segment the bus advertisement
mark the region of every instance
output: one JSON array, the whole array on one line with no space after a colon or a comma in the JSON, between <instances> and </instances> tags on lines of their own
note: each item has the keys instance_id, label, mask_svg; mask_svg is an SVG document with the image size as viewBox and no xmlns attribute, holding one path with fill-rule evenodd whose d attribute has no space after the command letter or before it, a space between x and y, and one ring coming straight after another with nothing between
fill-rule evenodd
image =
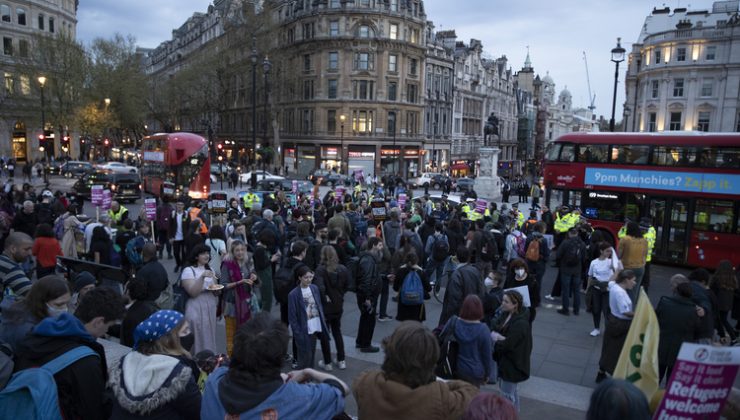
<instances>
[{"instance_id":1,"label":"bus advertisement","mask_svg":"<svg viewBox=\"0 0 740 420\"><path fill-rule=\"evenodd\" d=\"M617 239L617 233L627 219L637 222L646 217L650 219L657 233L653 259L657 261L714 269L720 260L729 259L735 265L740 263L740 229L738 218L740 211L740 134L682 132L678 133L572 133L562 136L547 146L544 170L545 201L549 206L551 201L579 208L594 229L602 230L614 244Z\"/></svg>"},{"instance_id":2,"label":"bus advertisement","mask_svg":"<svg viewBox=\"0 0 740 420\"><path fill-rule=\"evenodd\" d=\"M142 180L145 192L158 196L175 196L186 195L194 199L207 199L210 191L210 158L207 139L195 134L182 132L153 134L144 138L142 144Z\"/></svg>"}]
</instances>

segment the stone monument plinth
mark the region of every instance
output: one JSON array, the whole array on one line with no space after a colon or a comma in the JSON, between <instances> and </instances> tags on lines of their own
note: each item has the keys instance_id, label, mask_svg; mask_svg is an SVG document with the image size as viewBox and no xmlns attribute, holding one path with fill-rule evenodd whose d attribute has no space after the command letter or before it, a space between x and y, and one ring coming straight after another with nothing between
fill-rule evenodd
<instances>
[{"instance_id":1,"label":"stone monument plinth","mask_svg":"<svg viewBox=\"0 0 740 420\"><path fill-rule=\"evenodd\" d=\"M501 196L501 181L497 174L498 160L500 149L496 147L490 147L486 146L479 149L480 159L479 174L475 182L475 191L479 197L491 201L499 201Z\"/></svg>"}]
</instances>

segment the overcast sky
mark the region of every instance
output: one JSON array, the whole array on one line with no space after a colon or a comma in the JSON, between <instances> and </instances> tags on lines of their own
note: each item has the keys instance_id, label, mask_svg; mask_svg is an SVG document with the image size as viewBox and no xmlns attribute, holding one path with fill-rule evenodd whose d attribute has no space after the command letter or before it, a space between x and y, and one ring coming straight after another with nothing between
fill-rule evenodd
<instances>
[{"instance_id":1,"label":"overcast sky","mask_svg":"<svg viewBox=\"0 0 740 420\"><path fill-rule=\"evenodd\" d=\"M695 0L689 4L686 0L533 0L505 1L501 0L424 0L427 18L434 22L437 30L455 29L459 39L468 43L471 37L483 41L485 55L492 57L508 56L510 68L517 72L523 65L528 45L534 70L543 77L548 71L556 84L556 94L566 87L572 94L574 107L586 107L590 103L583 52L587 55L591 84L592 95L596 95L596 115L610 116L614 77L614 64L610 60L610 50L616 46L616 37L622 37L622 46L630 51L633 40L637 39L646 16L657 6L688 7L692 9L711 9L712 0ZM172 29L178 27L195 12L206 12L210 0L82 0L79 7L77 33L79 39L86 43L97 37L109 38L116 32L133 35L140 46L151 48L170 38ZM624 93L623 87L625 63L620 66L616 119L620 120Z\"/></svg>"}]
</instances>

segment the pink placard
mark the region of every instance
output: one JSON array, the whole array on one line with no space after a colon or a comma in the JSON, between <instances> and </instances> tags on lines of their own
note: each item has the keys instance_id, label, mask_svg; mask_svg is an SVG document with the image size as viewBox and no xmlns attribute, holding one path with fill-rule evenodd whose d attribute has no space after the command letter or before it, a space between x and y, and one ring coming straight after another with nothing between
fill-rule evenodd
<instances>
[{"instance_id":1,"label":"pink placard","mask_svg":"<svg viewBox=\"0 0 740 420\"><path fill-rule=\"evenodd\" d=\"M485 210L488 204L485 200L479 199L477 199L476 202L476 206L475 211L481 214L485 214Z\"/></svg>"},{"instance_id":2,"label":"pink placard","mask_svg":"<svg viewBox=\"0 0 740 420\"><path fill-rule=\"evenodd\" d=\"M156 199L152 198L148 199L145 199L145 207L146 217L148 221L152 221L156 219Z\"/></svg>"},{"instance_id":3,"label":"pink placard","mask_svg":"<svg viewBox=\"0 0 740 420\"><path fill-rule=\"evenodd\" d=\"M102 199L101 206L103 210L109 210L111 207L112 196L111 191L106 189L107 190L103 190L102 195Z\"/></svg>"},{"instance_id":4,"label":"pink placard","mask_svg":"<svg viewBox=\"0 0 740 420\"><path fill-rule=\"evenodd\" d=\"M93 205L95 206L99 206L102 204L103 198L103 186L101 185L92 185L91 188L91 200Z\"/></svg>"}]
</instances>

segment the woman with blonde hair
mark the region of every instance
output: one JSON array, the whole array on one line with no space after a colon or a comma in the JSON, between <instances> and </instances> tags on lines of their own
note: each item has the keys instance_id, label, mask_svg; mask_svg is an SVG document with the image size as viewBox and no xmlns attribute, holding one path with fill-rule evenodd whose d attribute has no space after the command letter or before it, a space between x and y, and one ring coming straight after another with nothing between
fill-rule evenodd
<instances>
[{"instance_id":1,"label":"woman with blonde hair","mask_svg":"<svg viewBox=\"0 0 740 420\"><path fill-rule=\"evenodd\" d=\"M224 258L221 268L221 276L219 283L225 287L224 293L222 313L225 319L226 329L226 343L227 353L231 355L233 344L233 339L238 328L249 320L259 309L257 293L254 287L259 284L251 259L248 255L246 244L240 240L232 240L229 252Z\"/></svg>"},{"instance_id":2,"label":"woman with blonde hair","mask_svg":"<svg viewBox=\"0 0 740 420\"><path fill-rule=\"evenodd\" d=\"M139 324L134 331L134 350L126 355L115 365L111 368L109 384L115 395L111 419L129 419L133 418L148 419L160 418L175 419L196 419L200 418L201 394L197 385L198 368L189 362L190 354L180 345L180 337L187 335L189 327L183 315L176 311L168 310L160 310Z\"/></svg>"}]
</instances>

